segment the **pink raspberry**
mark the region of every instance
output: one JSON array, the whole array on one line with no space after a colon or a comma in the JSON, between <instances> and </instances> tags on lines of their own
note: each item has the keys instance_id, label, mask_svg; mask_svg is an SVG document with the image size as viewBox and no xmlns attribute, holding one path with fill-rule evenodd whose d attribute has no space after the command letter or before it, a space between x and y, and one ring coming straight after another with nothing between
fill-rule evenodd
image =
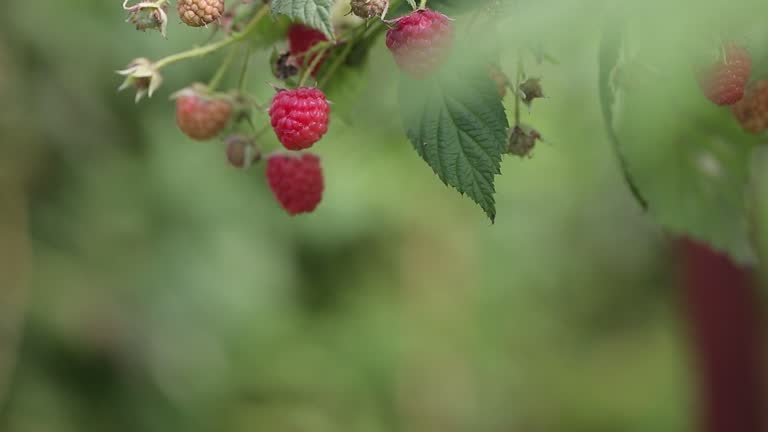
<instances>
[{"instance_id":1,"label":"pink raspberry","mask_svg":"<svg viewBox=\"0 0 768 432\"><path fill-rule=\"evenodd\" d=\"M330 107L325 95L320 89L304 87L299 89L278 91L273 98L269 112L271 119L271 124L280 142L289 150L299 150L308 148L321 139L323 135L327 132L329 123Z\"/></svg>"},{"instance_id":2,"label":"pink raspberry","mask_svg":"<svg viewBox=\"0 0 768 432\"><path fill-rule=\"evenodd\" d=\"M699 78L701 88L707 98L717 105L723 106L732 105L739 101L743 98L745 89L751 73L752 59L748 51L742 47L735 44L725 44L723 48L724 57L704 71Z\"/></svg>"},{"instance_id":3,"label":"pink raspberry","mask_svg":"<svg viewBox=\"0 0 768 432\"><path fill-rule=\"evenodd\" d=\"M275 154L270 156L267 162L266 174L269 185L276 199L287 212L292 215L313 212L321 200L324 188L324 180L319 158L312 154L304 154L297 156L282 154Z\"/></svg>"},{"instance_id":4,"label":"pink raspberry","mask_svg":"<svg viewBox=\"0 0 768 432\"><path fill-rule=\"evenodd\" d=\"M427 9L420 9L400 18L395 21L395 26L387 32L386 45L393 54L396 62L402 71L414 78L419 79L425 78L435 72L449 57L453 43L454 35L452 22L448 17L440 13Z\"/></svg>"},{"instance_id":5,"label":"pink raspberry","mask_svg":"<svg viewBox=\"0 0 768 432\"><path fill-rule=\"evenodd\" d=\"M230 119L232 111L232 105L230 101L219 96L207 94L194 85L181 91L177 94L176 105L176 119L179 129L190 138L202 141L211 139L224 130Z\"/></svg>"}]
</instances>

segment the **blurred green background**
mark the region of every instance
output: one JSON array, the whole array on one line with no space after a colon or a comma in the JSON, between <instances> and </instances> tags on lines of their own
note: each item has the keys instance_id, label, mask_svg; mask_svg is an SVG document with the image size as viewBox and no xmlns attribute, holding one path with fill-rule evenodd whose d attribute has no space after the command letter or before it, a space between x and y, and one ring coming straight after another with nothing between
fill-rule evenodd
<instances>
[{"instance_id":1,"label":"blurred green background","mask_svg":"<svg viewBox=\"0 0 768 432\"><path fill-rule=\"evenodd\" d=\"M395 67L381 40L372 54L366 89L354 101L357 115L351 124L334 117L329 135L313 149L322 157L327 181L324 200L314 215L290 218L276 205L263 179L263 165L242 173L226 166L223 144L191 142L176 129L169 94L194 81L208 81L220 59L217 55L169 67L160 93L136 106L132 94L115 92L122 79L113 72L137 57L157 58L205 42L208 32L182 27L172 13L168 41L153 33L137 32L126 22L119 1L74 0L54 2L4 0L0 24L0 430L9 432L68 431L477 431L522 432L680 431L691 429L693 397L685 326L680 319L674 264L662 233L636 206L621 179L604 132L597 95L597 28L577 39L551 33L541 38L562 65L530 66L529 74L543 77L548 96L522 117L545 137L530 159L505 158L497 184L498 218L492 226L476 206L441 184L404 138L397 112ZM253 57L248 88L266 100L270 94L269 51ZM552 28L588 12L575 5L565 11L538 11ZM503 67L513 71L515 57L503 57ZM277 145L270 135L264 147Z\"/></svg>"}]
</instances>

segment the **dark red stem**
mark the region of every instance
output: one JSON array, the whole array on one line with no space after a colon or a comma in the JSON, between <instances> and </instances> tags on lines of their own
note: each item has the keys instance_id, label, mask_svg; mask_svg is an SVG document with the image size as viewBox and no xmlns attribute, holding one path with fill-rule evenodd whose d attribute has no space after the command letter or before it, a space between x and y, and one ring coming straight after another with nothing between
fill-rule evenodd
<instances>
[{"instance_id":1,"label":"dark red stem","mask_svg":"<svg viewBox=\"0 0 768 432\"><path fill-rule=\"evenodd\" d=\"M700 430L704 432L765 432L768 407L765 402L765 367L762 310L757 281L750 269L738 266L725 255L715 252L705 245L689 240L679 240L683 264L683 294L686 313L693 344L694 364L697 372L699 395Z\"/></svg>"}]
</instances>

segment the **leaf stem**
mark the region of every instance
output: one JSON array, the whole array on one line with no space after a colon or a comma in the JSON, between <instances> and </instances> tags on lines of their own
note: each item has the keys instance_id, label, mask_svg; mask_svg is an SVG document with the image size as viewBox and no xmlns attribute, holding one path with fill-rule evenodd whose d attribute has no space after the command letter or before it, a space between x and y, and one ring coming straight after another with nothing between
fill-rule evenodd
<instances>
[{"instance_id":1,"label":"leaf stem","mask_svg":"<svg viewBox=\"0 0 768 432\"><path fill-rule=\"evenodd\" d=\"M216 42L165 57L154 63L155 70L159 70L168 65L187 59L204 56L237 42L241 41L256 29L258 24L263 17L266 16L269 10L269 5L264 5L259 10L251 19L241 32L235 33L228 37Z\"/></svg>"},{"instance_id":2,"label":"leaf stem","mask_svg":"<svg viewBox=\"0 0 768 432\"><path fill-rule=\"evenodd\" d=\"M420 2L419 9L424 9L426 8L427 0L421 0Z\"/></svg>"}]
</instances>

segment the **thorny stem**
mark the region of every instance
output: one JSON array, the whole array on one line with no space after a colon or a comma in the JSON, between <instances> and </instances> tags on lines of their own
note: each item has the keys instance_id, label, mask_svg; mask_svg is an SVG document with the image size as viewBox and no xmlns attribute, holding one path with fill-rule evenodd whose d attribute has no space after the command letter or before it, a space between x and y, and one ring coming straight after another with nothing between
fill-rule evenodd
<instances>
[{"instance_id":1,"label":"thorny stem","mask_svg":"<svg viewBox=\"0 0 768 432\"><path fill-rule=\"evenodd\" d=\"M205 56L220 49L242 40L256 29L258 24L263 17L267 15L269 9L269 5L263 5L241 32L235 33L228 37L217 42L206 45L165 57L154 63L155 70L159 70L166 66L186 59Z\"/></svg>"},{"instance_id":2,"label":"thorny stem","mask_svg":"<svg viewBox=\"0 0 768 432\"><path fill-rule=\"evenodd\" d=\"M209 90L214 91L218 86L223 78L225 74L232 62L237 52L236 48L232 48L229 53L225 59L221 64L210 81L208 86Z\"/></svg>"}]
</instances>

